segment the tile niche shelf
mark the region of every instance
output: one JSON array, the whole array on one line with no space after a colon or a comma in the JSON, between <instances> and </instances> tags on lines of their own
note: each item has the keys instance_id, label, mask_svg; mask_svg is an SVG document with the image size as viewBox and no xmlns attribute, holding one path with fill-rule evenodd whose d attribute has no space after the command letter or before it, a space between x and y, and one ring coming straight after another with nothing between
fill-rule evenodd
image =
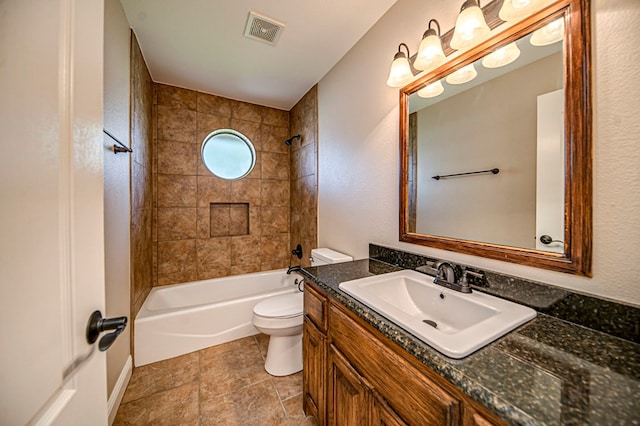
<instances>
[{"instance_id":1,"label":"tile niche shelf","mask_svg":"<svg viewBox=\"0 0 640 426\"><path fill-rule=\"evenodd\" d=\"M210 203L210 237L238 236L245 235L249 235L249 203Z\"/></svg>"}]
</instances>

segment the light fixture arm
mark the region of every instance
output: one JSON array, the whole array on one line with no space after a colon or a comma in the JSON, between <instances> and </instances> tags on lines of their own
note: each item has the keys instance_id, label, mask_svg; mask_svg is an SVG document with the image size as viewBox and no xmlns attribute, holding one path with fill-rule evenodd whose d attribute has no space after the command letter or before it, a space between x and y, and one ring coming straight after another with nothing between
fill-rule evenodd
<instances>
[{"instance_id":1,"label":"light fixture arm","mask_svg":"<svg viewBox=\"0 0 640 426\"><path fill-rule=\"evenodd\" d=\"M398 48L398 52L394 55L394 60L398 58L398 57L402 57L403 54L404 56L404 52L402 52L401 47L404 46L406 50L407 53L406 56L407 59L411 58L410 52L408 46L404 43L400 43Z\"/></svg>"},{"instance_id":2,"label":"light fixture arm","mask_svg":"<svg viewBox=\"0 0 640 426\"><path fill-rule=\"evenodd\" d=\"M425 38L430 35L436 35L441 38L441 29L439 23L436 19L431 19L428 23L428 27L423 36L423 38ZM437 33L435 29L431 28L432 23L434 23L437 28Z\"/></svg>"}]
</instances>

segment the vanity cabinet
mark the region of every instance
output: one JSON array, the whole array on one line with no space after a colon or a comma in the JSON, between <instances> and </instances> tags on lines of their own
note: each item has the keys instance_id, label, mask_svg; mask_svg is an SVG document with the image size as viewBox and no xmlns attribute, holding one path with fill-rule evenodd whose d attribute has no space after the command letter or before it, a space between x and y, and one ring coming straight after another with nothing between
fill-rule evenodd
<instances>
[{"instance_id":1,"label":"vanity cabinet","mask_svg":"<svg viewBox=\"0 0 640 426\"><path fill-rule=\"evenodd\" d=\"M305 290L305 312L303 345L304 361L303 385L304 395L303 407L307 415L314 415L320 425L463 425L468 426L505 425L503 421L466 396L462 392L379 333L338 302L334 301L313 284L307 284Z\"/></svg>"}]
</instances>

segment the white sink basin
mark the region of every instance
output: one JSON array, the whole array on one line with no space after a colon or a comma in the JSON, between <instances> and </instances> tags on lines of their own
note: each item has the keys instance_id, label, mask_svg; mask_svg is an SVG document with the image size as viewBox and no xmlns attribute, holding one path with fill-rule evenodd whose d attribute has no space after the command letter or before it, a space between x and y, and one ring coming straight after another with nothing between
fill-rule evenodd
<instances>
[{"instance_id":1,"label":"white sink basin","mask_svg":"<svg viewBox=\"0 0 640 426\"><path fill-rule=\"evenodd\" d=\"M488 344L536 316L536 311L530 308L476 291L467 294L448 289L433 283L433 278L413 270L404 270L340 283L341 289L366 305L374 309L437 350L452 358L462 358Z\"/></svg>"}]
</instances>

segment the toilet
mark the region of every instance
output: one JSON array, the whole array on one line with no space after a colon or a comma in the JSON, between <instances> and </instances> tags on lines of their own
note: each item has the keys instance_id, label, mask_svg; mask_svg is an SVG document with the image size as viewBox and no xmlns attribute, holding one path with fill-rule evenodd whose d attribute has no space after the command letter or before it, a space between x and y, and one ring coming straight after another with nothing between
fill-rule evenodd
<instances>
[{"instance_id":1,"label":"toilet","mask_svg":"<svg viewBox=\"0 0 640 426\"><path fill-rule=\"evenodd\" d=\"M270 336L265 365L265 371L274 376L286 376L301 371L303 366L302 355L303 311L303 292L291 293L270 297L261 301L254 306L252 322L255 328L259 331ZM312 249L311 256L311 262L313 266L352 261L352 257L327 248Z\"/></svg>"}]
</instances>

